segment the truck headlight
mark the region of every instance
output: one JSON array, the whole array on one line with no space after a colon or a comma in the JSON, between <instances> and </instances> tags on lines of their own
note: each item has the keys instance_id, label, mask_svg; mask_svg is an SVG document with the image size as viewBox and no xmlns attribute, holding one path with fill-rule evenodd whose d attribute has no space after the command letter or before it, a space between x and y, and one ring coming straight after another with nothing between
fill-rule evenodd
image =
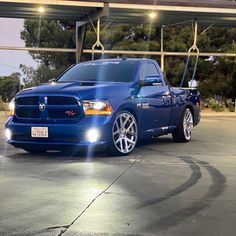
<instances>
[{"instance_id":1,"label":"truck headlight","mask_svg":"<svg viewBox=\"0 0 236 236\"><path fill-rule=\"evenodd\" d=\"M9 104L9 108L8 106L9 110L9 115L12 116L15 114L15 97L14 100L13 98Z\"/></svg>"},{"instance_id":2,"label":"truck headlight","mask_svg":"<svg viewBox=\"0 0 236 236\"><path fill-rule=\"evenodd\" d=\"M83 102L83 108L86 116L87 115L111 115L113 111L113 110L109 102L108 101L96 100L86 100L84 101Z\"/></svg>"}]
</instances>

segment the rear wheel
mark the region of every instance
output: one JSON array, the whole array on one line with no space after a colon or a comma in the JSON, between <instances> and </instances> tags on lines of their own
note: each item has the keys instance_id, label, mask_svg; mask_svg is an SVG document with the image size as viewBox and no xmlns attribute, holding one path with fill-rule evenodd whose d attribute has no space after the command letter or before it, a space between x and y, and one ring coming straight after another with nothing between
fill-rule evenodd
<instances>
[{"instance_id":1,"label":"rear wheel","mask_svg":"<svg viewBox=\"0 0 236 236\"><path fill-rule=\"evenodd\" d=\"M176 142L188 142L191 140L193 128L193 115L190 109L188 108L186 108L181 118L179 125L176 130L172 133L173 139Z\"/></svg>"},{"instance_id":2,"label":"rear wheel","mask_svg":"<svg viewBox=\"0 0 236 236\"><path fill-rule=\"evenodd\" d=\"M112 129L112 142L109 148L109 151L114 155L129 155L134 149L137 143L138 135L138 129L137 122L135 118L130 112L126 111L121 111L117 116L113 124Z\"/></svg>"}]
</instances>

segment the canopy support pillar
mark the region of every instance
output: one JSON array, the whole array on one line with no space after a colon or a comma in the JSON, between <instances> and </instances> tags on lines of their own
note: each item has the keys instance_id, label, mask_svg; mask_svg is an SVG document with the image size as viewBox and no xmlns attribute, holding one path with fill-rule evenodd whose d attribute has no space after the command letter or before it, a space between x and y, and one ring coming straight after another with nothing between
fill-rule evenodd
<instances>
[{"instance_id":1,"label":"canopy support pillar","mask_svg":"<svg viewBox=\"0 0 236 236\"><path fill-rule=\"evenodd\" d=\"M161 29L161 69L163 73L164 71L164 53L163 55L164 51L164 40L163 42L164 38L163 36L164 32L163 27L165 26L162 26Z\"/></svg>"},{"instance_id":2,"label":"canopy support pillar","mask_svg":"<svg viewBox=\"0 0 236 236\"><path fill-rule=\"evenodd\" d=\"M83 24L85 23L83 22L78 21L77 23L76 21L76 64L80 62L81 60L83 50L84 42L86 31L87 24Z\"/></svg>"},{"instance_id":3,"label":"canopy support pillar","mask_svg":"<svg viewBox=\"0 0 236 236\"><path fill-rule=\"evenodd\" d=\"M104 48L102 44L100 42L100 18L104 17L109 15L109 3L104 3L104 7L90 14L88 14L80 20L81 21L76 22L76 63L78 63L80 62L83 50L84 42L86 31L86 27L87 23L91 22L92 26L93 26L92 20L93 21L97 20L97 30L95 30L95 31L97 35L97 40L94 47L97 46L101 46L104 53Z\"/></svg>"}]
</instances>

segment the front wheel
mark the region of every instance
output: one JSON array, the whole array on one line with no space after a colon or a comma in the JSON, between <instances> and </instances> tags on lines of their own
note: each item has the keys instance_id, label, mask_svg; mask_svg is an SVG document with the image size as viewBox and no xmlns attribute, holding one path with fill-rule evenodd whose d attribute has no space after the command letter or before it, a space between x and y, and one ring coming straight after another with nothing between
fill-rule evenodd
<instances>
[{"instance_id":1,"label":"front wheel","mask_svg":"<svg viewBox=\"0 0 236 236\"><path fill-rule=\"evenodd\" d=\"M129 155L134 149L137 143L138 135L138 129L137 122L135 118L130 112L126 111L121 111L117 116L113 124L112 129L112 141L109 150L113 155Z\"/></svg>"},{"instance_id":2,"label":"front wheel","mask_svg":"<svg viewBox=\"0 0 236 236\"><path fill-rule=\"evenodd\" d=\"M172 133L173 139L176 142L188 142L191 140L193 127L193 115L190 109L188 108L186 108L182 115L181 120L179 124L179 125L176 130Z\"/></svg>"}]
</instances>

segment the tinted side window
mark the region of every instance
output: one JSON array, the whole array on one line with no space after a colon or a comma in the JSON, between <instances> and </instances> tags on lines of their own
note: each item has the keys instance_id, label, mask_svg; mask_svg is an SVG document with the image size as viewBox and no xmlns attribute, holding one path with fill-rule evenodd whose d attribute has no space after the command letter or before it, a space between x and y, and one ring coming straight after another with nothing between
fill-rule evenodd
<instances>
[{"instance_id":1,"label":"tinted side window","mask_svg":"<svg viewBox=\"0 0 236 236\"><path fill-rule=\"evenodd\" d=\"M154 64L150 63L145 63L143 64L142 65L140 71L139 80L145 80L145 77L150 76L160 76L158 71Z\"/></svg>"}]
</instances>

